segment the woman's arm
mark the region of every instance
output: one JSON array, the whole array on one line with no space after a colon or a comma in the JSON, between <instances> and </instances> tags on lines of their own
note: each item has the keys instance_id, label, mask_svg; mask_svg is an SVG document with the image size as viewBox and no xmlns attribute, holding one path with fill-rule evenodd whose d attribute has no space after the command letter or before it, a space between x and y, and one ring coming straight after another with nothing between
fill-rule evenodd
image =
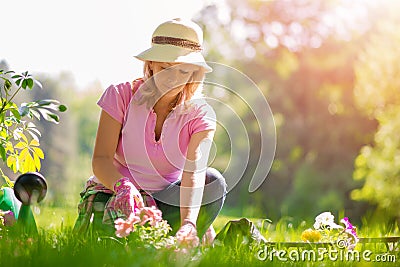
<instances>
[{"instance_id":1,"label":"woman's arm","mask_svg":"<svg viewBox=\"0 0 400 267\"><path fill-rule=\"evenodd\" d=\"M195 224L197 219L201 204L204 189L207 164L210 150L215 130L206 130L208 131L203 131L193 134L189 142L186 161L180 188L180 206L181 219L182 225L186 219Z\"/></svg>"},{"instance_id":2,"label":"woman's arm","mask_svg":"<svg viewBox=\"0 0 400 267\"><path fill-rule=\"evenodd\" d=\"M96 138L92 160L92 167L94 175L101 181L103 185L112 190L115 183L121 176L113 164L113 161L117 146L122 125L118 121L113 118L106 112L102 110L100 117Z\"/></svg>"}]
</instances>

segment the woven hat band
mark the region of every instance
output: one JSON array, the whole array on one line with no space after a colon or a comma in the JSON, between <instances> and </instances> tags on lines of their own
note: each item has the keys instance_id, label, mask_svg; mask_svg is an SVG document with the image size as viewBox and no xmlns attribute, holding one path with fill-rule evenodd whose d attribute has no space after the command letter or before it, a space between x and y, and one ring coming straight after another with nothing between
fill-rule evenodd
<instances>
[{"instance_id":1,"label":"woven hat band","mask_svg":"<svg viewBox=\"0 0 400 267\"><path fill-rule=\"evenodd\" d=\"M196 42L190 41L190 40L172 37L162 36L156 36L152 38L152 43L155 44L172 45L188 49L195 51L200 51L202 50L201 45Z\"/></svg>"}]
</instances>

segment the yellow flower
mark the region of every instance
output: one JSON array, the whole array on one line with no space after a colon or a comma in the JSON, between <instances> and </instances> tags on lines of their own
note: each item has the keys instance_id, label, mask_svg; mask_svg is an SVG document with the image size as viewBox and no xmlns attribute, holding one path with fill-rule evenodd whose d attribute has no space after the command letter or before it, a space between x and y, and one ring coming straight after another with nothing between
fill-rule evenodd
<instances>
[{"instance_id":1,"label":"yellow flower","mask_svg":"<svg viewBox=\"0 0 400 267\"><path fill-rule=\"evenodd\" d=\"M306 242L306 241L311 242L318 242L322 237L321 233L319 231L311 229L307 229L303 231L301 235L301 239Z\"/></svg>"}]
</instances>

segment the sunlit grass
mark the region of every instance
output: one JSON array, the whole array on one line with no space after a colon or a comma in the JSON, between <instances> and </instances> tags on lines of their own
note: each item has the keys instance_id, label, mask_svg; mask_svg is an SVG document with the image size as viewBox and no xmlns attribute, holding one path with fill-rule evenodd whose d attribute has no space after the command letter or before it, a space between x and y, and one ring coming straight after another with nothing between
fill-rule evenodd
<instances>
[{"instance_id":1,"label":"sunlit grass","mask_svg":"<svg viewBox=\"0 0 400 267\"><path fill-rule=\"evenodd\" d=\"M251 247L247 244L227 244L213 248L202 248L192 255L181 255L170 249L156 249L149 247L138 247L133 243L126 243L113 237L99 236L78 236L72 233L72 228L77 215L76 207L51 207L41 206L40 211L34 207L35 218L39 229L39 235L35 237L21 236L4 236L0 240L0 266L75 266L208 266L376 266L376 263L346 261L302 262L280 261L275 258L273 261L268 260L261 260L255 256L260 247ZM292 225L290 218L284 218L276 222L269 222L261 218L250 218L268 241L283 242L301 242L301 231L312 226L304 222L297 225ZM381 224L363 226L359 230L359 236L377 237L399 235L399 230L397 226L388 227ZM362 246L358 244L356 250L362 250L369 249L375 252L390 254L399 257L399 250L387 253L387 248L382 244L369 244ZM218 233L228 221L241 218L232 215L228 216L221 213L213 225ZM397 266L398 260L393 263L379 264L379 266Z\"/></svg>"}]
</instances>

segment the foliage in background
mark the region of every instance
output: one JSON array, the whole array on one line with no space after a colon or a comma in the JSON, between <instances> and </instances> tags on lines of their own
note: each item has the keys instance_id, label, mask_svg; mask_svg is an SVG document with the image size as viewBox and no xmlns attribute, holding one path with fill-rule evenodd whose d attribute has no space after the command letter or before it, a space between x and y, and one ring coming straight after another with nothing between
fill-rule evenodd
<instances>
[{"instance_id":1,"label":"foliage in background","mask_svg":"<svg viewBox=\"0 0 400 267\"><path fill-rule=\"evenodd\" d=\"M39 86L35 84L32 90L27 91L23 94L16 95L15 102L22 103L28 103L40 99L61 99L64 104L69 107L69 112L62 115L59 124L49 123L44 120L36 120L35 123L37 130L45 134L45 138L41 138L40 143L40 148L46 153L46 157L41 161L41 168L40 172L45 176L48 184L48 193L45 201L47 205L54 205L76 207L79 200L79 193L82 189L87 178L92 174L91 167L91 158L100 110L96 103L100 96L103 90L102 86L98 83L94 83L84 90L78 90L73 77L68 73L61 73L56 76L51 76L43 73L35 75L35 78L39 79L45 90L41 90ZM5 176L10 177L10 180L14 180L17 176L4 164L0 161L0 167L4 172ZM8 69L8 64L4 60L0 62L0 69Z\"/></svg>"},{"instance_id":2,"label":"foliage in background","mask_svg":"<svg viewBox=\"0 0 400 267\"><path fill-rule=\"evenodd\" d=\"M387 8L388 0L371 7L372 1L315 0L297 1L250 1L227 0L205 8L195 19L205 27L205 51L208 60L227 64L250 76L265 95L272 109L277 128L277 152L271 172L260 189L250 195L247 190L250 178L257 163L257 153L251 154L248 167L242 180L227 197L223 212L238 215L266 217L276 221L280 218L287 218L293 223L300 223L303 219L310 220L323 210L331 210L334 214L343 213L359 224L362 217L377 206L384 207L397 207L397 186L390 187L391 183L395 185L398 148L396 111L384 108L379 112L374 111L379 100L397 102L397 42L393 39L396 26L389 32L376 33L380 27L377 21L396 25L388 14L391 9L395 14L398 8ZM62 99L71 109L56 127L42 120L34 122L39 130L47 136L40 141L40 148L46 152L46 158L41 161L41 170L50 185L46 203L76 206L82 188L87 177L91 175L91 157L100 109L95 105L104 88L99 84L93 84L89 90L78 90L71 76L66 73L55 77L41 75L40 79L47 90L31 90L21 102L30 102L36 99ZM229 138L223 128L218 128L215 138L218 153L212 165L222 171L229 164L230 150ZM255 120L249 110L244 108L239 115L246 125L252 150L257 152L259 147L259 134ZM241 105L238 97L216 91L207 92L210 96L235 106ZM221 84L241 87L235 80L226 80L221 74ZM369 97L363 89L372 88L382 88ZM393 85L389 91L380 87L383 83ZM218 118L225 116L229 122L229 114L217 113ZM243 145L245 140L238 139L231 141ZM390 216L396 216L394 210L389 208Z\"/></svg>"},{"instance_id":3,"label":"foliage in background","mask_svg":"<svg viewBox=\"0 0 400 267\"><path fill-rule=\"evenodd\" d=\"M18 105L14 102L17 95L23 90L32 90L36 82L41 88L41 84L37 81L27 72L18 74L13 71L9 71L0 69L1 88L0 89L0 153L2 161L6 163L6 166L15 173L21 173L37 171L41 170L41 161L44 157L43 150L38 147L40 146L39 139L41 133L32 121L43 119L55 123L59 123L59 116L52 111L65 112L66 106L59 104L58 100L48 99L31 101ZM9 178L1 171L2 176L6 181L7 187L12 185Z\"/></svg>"},{"instance_id":4,"label":"foliage in background","mask_svg":"<svg viewBox=\"0 0 400 267\"><path fill-rule=\"evenodd\" d=\"M355 67L356 79L355 93L359 109L378 121L379 126L374 138L373 144L367 145L362 148L355 162L354 180L364 181L363 187L352 192L353 199L369 201L377 205L380 210L385 211L386 216L400 218L400 189L400 90L400 66L398 60L400 56L400 34L396 26L400 21L398 16L392 18L388 15L392 22L384 21L379 24L377 33L372 35L369 42L360 54L359 61ZM394 1L392 10L398 10L400 4Z\"/></svg>"},{"instance_id":5,"label":"foliage in background","mask_svg":"<svg viewBox=\"0 0 400 267\"><path fill-rule=\"evenodd\" d=\"M239 184L227 198L227 205L233 207L242 207L242 212L247 212L250 205L254 210L251 215L264 214L275 221L285 215L300 219L312 218L323 210L332 210L335 214L345 209L347 214L353 218L361 218L370 206L352 201L350 191L360 186L360 182L352 180L353 163L360 148L364 145L371 142L376 128L376 122L358 111L353 94L354 80L353 64L355 64L360 45L366 41L369 34L374 31L375 7L364 1L243 1L229 0L204 9L197 19L204 26L206 34L206 48L208 60L225 63L244 72L255 82L266 97L274 114L277 130L277 150L271 172L261 188L252 194L247 193L248 184L258 160L256 156L250 158L247 171ZM251 149L257 152L259 136L258 127L249 127L249 136ZM227 140L217 132L215 142L218 147L218 152L227 150L223 147ZM232 103L233 96L227 94L222 97L216 93L215 97L226 103ZM218 156L215 165L223 165L219 161L228 162L225 158L229 156L229 152ZM249 115L244 122L247 126L254 124L254 118ZM247 93L247 88L236 83L234 88L240 88L239 93ZM221 77L221 84L229 86L231 81L226 81ZM347 13L342 12L346 10L353 10ZM236 143L242 140L231 140Z\"/></svg>"}]
</instances>

